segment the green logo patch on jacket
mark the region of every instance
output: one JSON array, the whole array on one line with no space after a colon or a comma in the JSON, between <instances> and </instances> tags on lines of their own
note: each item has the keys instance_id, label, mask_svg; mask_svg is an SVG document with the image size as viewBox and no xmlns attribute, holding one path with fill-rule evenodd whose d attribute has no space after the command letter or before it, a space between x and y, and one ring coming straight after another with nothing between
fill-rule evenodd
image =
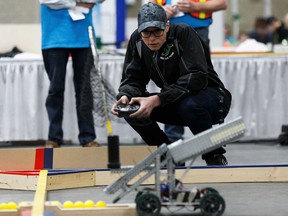
<instances>
[{"instance_id":1,"label":"green logo patch on jacket","mask_svg":"<svg viewBox=\"0 0 288 216\"><path fill-rule=\"evenodd\" d=\"M163 60L167 60L171 58L174 54L173 49L172 51L172 47L174 47L174 44L170 44L172 43L169 44L168 43L161 54L160 59Z\"/></svg>"}]
</instances>

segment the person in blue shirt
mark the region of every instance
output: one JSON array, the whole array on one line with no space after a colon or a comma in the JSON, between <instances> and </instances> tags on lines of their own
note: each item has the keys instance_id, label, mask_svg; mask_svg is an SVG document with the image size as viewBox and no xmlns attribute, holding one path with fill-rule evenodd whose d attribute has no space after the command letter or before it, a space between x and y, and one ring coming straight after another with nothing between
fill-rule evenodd
<instances>
[{"instance_id":1,"label":"person in blue shirt","mask_svg":"<svg viewBox=\"0 0 288 216\"><path fill-rule=\"evenodd\" d=\"M196 30L197 33L209 48L209 27L213 21L212 13L218 11L227 9L228 4L227 0L168 0L150 0L150 2L156 3L162 6L165 10L170 23L183 23L187 24Z\"/></svg>"},{"instance_id":2,"label":"person in blue shirt","mask_svg":"<svg viewBox=\"0 0 288 216\"><path fill-rule=\"evenodd\" d=\"M227 0L167 0L150 0L150 2L160 4L165 10L170 23L183 23L187 24L193 28L204 42L209 49L210 38L209 40L209 27L213 21L212 17L212 13L221 10L225 10L228 4ZM184 132L185 132L184 127L165 124L164 127L165 132L171 141L176 141L183 138Z\"/></svg>"},{"instance_id":3,"label":"person in blue shirt","mask_svg":"<svg viewBox=\"0 0 288 216\"><path fill-rule=\"evenodd\" d=\"M74 75L73 79L76 99L76 108L79 133L78 137L80 144L84 147L94 147L101 146L95 141L96 136L92 113L92 111L84 117L80 111L80 94L84 84L83 79L83 73L87 57L91 50L88 29L89 25L93 27L92 20L92 9L95 4L104 1L90 0L40 0L41 14L42 48L42 53L44 64L50 83L48 95L46 101L46 107L50 125L49 124L48 140L44 147L54 148L59 147L63 144L63 131L62 127L64 100L65 80L67 63L70 56L72 58L72 62Z\"/></svg>"}]
</instances>

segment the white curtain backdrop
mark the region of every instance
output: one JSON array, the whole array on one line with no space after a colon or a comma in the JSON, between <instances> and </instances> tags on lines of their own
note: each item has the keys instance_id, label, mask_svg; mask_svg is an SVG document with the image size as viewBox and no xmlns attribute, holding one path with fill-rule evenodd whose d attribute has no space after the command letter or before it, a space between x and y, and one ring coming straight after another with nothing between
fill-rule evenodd
<instances>
[{"instance_id":1,"label":"white curtain backdrop","mask_svg":"<svg viewBox=\"0 0 288 216\"><path fill-rule=\"evenodd\" d=\"M282 124L288 124L288 115L287 111L288 103L287 95L288 89L287 85L288 77L288 59L287 55L262 55L256 56L232 55L228 56L221 55L212 57L214 66L223 82L232 93L233 99L231 110L226 120L231 120L239 116L242 116L247 127L247 131L244 138L253 139L265 139L276 138L281 131ZM41 59L37 60L32 60L0 59L0 141L46 140L48 131L48 119L45 106L45 102L48 91L49 82ZM72 81L73 71L69 61L66 83L64 115L63 127L64 131L64 139L78 143L77 137L78 133L76 118L74 91ZM124 56L110 55L101 55L100 67L104 77L117 89L120 81ZM141 142L141 138L127 125L116 123L112 123L114 134L120 135L120 142L128 143ZM106 142L107 132L106 128L100 128L96 126L97 138L100 142ZM184 135L187 137L192 136L187 128Z\"/></svg>"}]
</instances>

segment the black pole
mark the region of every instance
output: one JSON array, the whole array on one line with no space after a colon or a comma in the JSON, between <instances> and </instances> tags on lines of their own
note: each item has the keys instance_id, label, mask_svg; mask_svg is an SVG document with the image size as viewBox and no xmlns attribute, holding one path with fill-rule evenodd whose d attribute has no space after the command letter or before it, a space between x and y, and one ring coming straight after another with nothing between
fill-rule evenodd
<instances>
[{"instance_id":1,"label":"black pole","mask_svg":"<svg viewBox=\"0 0 288 216\"><path fill-rule=\"evenodd\" d=\"M108 162L107 167L111 169L118 169L120 168L119 153L119 137L116 135L112 135L108 136Z\"/></svg>"}]
</instances>

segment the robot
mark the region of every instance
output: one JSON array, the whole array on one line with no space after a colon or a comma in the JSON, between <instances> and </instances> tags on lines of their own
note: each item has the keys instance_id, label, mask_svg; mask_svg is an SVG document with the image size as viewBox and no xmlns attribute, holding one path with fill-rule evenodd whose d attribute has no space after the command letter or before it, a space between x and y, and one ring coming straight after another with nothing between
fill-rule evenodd
<instances>
[{"instance_id":1,"label":"robot","mask_svg":"<svg viewBox=\"0 0 288 216\"><path fill-rule=\"evenodd\" d=\"M126 173L113 183L104 189L105 194L114 194L119 191L121 191L113 201L113 204L117 202L129 193L134 190L138 191L135 198L136 210L139 216L159 216L163 206L170 210L171 207L188 208L192 206L193 210L200 209L202 215L214 215L221 216L225 210L225 202L223 198L216 189L209 187L201 189L193 188L190 190L185 189L181 181L175 179L175 171L177 164L190 161L190 163L186 168L181 180L185 177L197 157L221 146L240 138L245 132L245 126L240 116L237 119L217 126L203 132L185 141L179 140L169 145L163 144L143 160L132 168L126 171ZM155 182L154 188L147 187L143 188L141 184L154 174ZM134 183L130 183L134 179ZM164 181L162 176L165 176Z\"/></svg>"}]
</instances>

